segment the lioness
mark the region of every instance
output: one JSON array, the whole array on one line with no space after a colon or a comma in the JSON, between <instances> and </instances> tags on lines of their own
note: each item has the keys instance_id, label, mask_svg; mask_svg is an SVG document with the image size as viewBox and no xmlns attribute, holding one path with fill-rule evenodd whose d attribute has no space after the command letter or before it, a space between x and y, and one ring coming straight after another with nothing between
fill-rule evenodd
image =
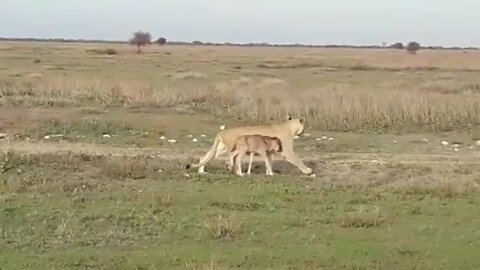
<instances>
[{"instance_id":1,"label":"lioness","mask_svg":"<svg viewBox=\"0 0 480 270\"><path fill-rule=\"evenodd\" d=\"M239 136L256 134L273 137L278 137L282 143L282 151L281 156L286 160L298 168L304 174L312 174L312 169L308 167L298 158L294 152L293 142L296 135L301 135L304 130L304 124L302 119L293 119L289 117L287 122L283 123L267 125L236 127L223 130L218 133L215 138L212 146L208 152L200 159L199 163L190 165L193 167L199 167L199 173L205 173L204 167L213 157L217 158L225 153L230 152L233 147L235 141ZM234 164L230 164L231 167Z\"/></svg>"},{"instance_id":2,"label":"lioness","mask_svg":"<svg viewBox=\"0 0 480 270\"><path fill-rule=\"evenodd\" d=\"M248 165L247 175L251 173L251 168L255 153L259 155L263 158L265 162L266 172L267 175L273 175L272 164L272 157L274 154L282 152L282 144L280 140L276 137L272 137L255 134L256 135L246 135L238 137L234 144L232 151L230 154L230 163L233 169L236 164L236 174L242 176L243 176L241 165L244 154L250 153L249 167Z\"/></svg>"}]
</instances>

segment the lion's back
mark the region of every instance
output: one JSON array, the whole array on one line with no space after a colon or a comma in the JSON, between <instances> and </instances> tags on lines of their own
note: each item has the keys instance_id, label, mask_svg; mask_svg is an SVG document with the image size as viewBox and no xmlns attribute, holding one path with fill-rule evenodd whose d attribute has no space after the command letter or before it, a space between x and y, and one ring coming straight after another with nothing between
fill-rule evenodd
<instances>
[{"instance_id":1,"label":"lion's back","mask_svg":"<svg viewBox=\"0 0 480 270\"><path fill-rule=\"evenodd\" d=\"M233 147L238 137L248 135L257 135L275 137L284 138L290 134L290 133L286 126L262 125L254 126L235 127L228 129L222 131L221 135L223 143L229 148Z\"/></svg>"}]
</instances>

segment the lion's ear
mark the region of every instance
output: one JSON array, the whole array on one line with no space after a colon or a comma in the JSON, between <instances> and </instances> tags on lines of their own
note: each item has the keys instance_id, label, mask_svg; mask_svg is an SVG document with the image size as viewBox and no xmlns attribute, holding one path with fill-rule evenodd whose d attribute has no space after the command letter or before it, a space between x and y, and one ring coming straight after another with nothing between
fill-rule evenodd
<instances>
[{"instance_id":1,"label":"lion's ear","mask_svg":"<svg viewBox=\"0 0 480 270\"><path fill-rule=\"evenodd\" d=\"M288 121L291 121L292 119L292 118L289 114L287 117Z\"/></svg>"},{"instance_id":2,"label":"lion's ear","mask_svg":"<svg viewBox=\"0 0 480 270\"><path fill-rule=\"evenodd\" d=\"M299 120L302 125L304 123L304 119L300 118Z\"/></svg>"}]
</instances>

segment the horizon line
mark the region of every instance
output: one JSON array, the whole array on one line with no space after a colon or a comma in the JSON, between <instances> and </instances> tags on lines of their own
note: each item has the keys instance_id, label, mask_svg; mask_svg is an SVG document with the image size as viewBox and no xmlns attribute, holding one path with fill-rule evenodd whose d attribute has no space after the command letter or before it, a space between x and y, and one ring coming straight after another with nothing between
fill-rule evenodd
<instances>
[{"instance_id":1,"label":"horizon line","mask_svg":"<svg viewBox=\"0 0 480 270\"><path fill-rule=\"evenodd\" d=\"M224 41L225 42L216 42L196 40L190 41L169 41L167 38L167 44L174 45L215 46L228 46L257 47L316 47L323 48L327 47L354 48L383 48L387 49L392 48L392 45L396 43L401 43L405 45L409 43L397 42L391 43L384 46L382 45L364 44L360 45L346 44L338 44L334 43L326 44L292 43L281 43L259 42L245 42L241 43ZM26 37L4 37L0 36L0 41L21 41L32 42L36 41L41 42L63 42L67 43L69 42L73 43L77 42L92 43L107 43L128 44L128 40L110 39L99 39L77 38L66 38L56 37L48 38ZM480 47L470 46L453 46L431 45L421 45L421 48L432 49L480 49ZM154 41L150 43L155 43Z\"/></svg>"}]
</instances>

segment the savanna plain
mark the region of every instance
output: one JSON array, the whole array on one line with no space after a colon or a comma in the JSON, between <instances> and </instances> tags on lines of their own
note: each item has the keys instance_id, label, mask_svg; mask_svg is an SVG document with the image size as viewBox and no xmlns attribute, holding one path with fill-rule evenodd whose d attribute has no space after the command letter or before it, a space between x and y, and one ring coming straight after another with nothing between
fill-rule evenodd
<instances>
[{"instance_id":1,"label":"savanna plain","mask_svg":"<svg viewBox=\"0 0 480 270\"><path fill-rule=\"evenodd\" d=\"M480 51L420 50L416 55L393 49L359 49L150 45L139 54L127 44L0 42L0 134L0 229L0 269L423 269L480 269L480 153ZM315 171L313 176L302 175L299 170L282 160L274 160L275 177L267 177L261 159L255 162L252 176L237 177L225 170L225 158L208 163L205 176L184 166L199 159L209 148L221 124L227 127L284 121L288 114L306 119L304 134L295 140L295 153Z\"/></svg>"}]
</instances>

